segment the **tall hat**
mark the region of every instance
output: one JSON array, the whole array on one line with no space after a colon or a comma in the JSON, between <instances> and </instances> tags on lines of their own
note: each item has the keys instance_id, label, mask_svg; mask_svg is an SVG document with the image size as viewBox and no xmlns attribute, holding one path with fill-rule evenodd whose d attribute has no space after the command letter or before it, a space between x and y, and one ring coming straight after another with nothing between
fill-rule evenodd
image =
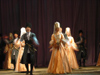
<instances>
[{"instance_id":1,"label":"tall hat","mask_svg":"<svg viewBox=\"0 0 100 75\"><path fill-rule=\"evenodd\" d=\"M79 34L82 33L83 35L83 31L81 30L79 30Z\"/></svg>"},{"instance_id":2,"label":"tall hat","mask_svg":"<svg viewBox=\"0 0 100 75\"><path fill-rule=\"evenodd\" d=\"M32 26L32 24L30 23L26 23L26 27L27 27L31 28Z\"/></svg>"}]
</instances>

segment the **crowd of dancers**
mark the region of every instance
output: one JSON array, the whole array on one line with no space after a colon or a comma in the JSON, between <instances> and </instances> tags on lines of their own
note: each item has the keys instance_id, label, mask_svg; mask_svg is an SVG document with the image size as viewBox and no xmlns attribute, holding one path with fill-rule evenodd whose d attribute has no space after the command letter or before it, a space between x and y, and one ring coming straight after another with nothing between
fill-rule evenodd
<instances>
[{"instance_id":1,"label":"crowd of dancers","mask_svg":"<svg viewBox=\"0 0 100 75\"><path fill-rule=\"evenodd\" d=\"M71 30L68 26L67 28L66 26L65 33L62 33L62 27L61 29L60 24L59 22L55 22L54 27L54 31L51 37L51 41L49 42L50 44L50 51L52 52L48 68L48 73L59 74L70 73L74 70L73 69L77 70L81 68L78 67L82 66L84 67L86 66L85 61L87 58L87 51L86 51L87 49L85 45L86 45L86 40L84 36L83 35L83 31L81 30L79 30L79 35L77 39L76 38L76 42L74 39L71 34ZM100 53L99 55L98 61L96 65L96 66L100 66ZM74 52L77 51L77 53ZM83 66L82 64L83 62Z\"/></svg>"},{"instance_id":2,"label":"crowd of dancers","mask_svg":"<svg viewBox=\"0 0 100 75\"><path fill-rule=\"evenodd\" d=\"M74 39L71 34L71 30L68 26L67 28L66 26L65 33L62 33L62 29L59 22L55 22L54 25L54 30L49 43L50 44L49 49L50 47L50 52L52 52L47 72L50 73L56 74L71 73L73 69L79 69L79 66L81 66L81 60L83 60L83 65L85 68L85 60L87 57L86 46L85 48L86 41L84 37L83 36L83 32L81 29L79 32L79 36L76 41ZM32 71L36 68L34 67L33 67L35 63L35 55L36 47L40 46L39 45L39 43L37 39L35 34L31 32L32 25L29 22L28 24L27 22L26 27L22 27L20 31L20 37L19 34L16 30L13 34L11 33L10 32L9 37L6 36L2 37L1 33L0 36L0 68L3 69L13 69L17 72L21 72L26 71L26 73L27 75L30 71L30 75L32 75ZM98 59L97 67L98 65L99 67L100 61L99 63L100 59ZM77 56L75 52L75 51L77 51Z\"/></svg>"},{"instance_id":3,"label":"crowd of dancers","mask_svg":"<svg viewBox=\"0 0 100 75\"><path fill-rule=\"evenodd\" d=\"M26 74L30 73L30 75L32 75L32 71L34 70L34 66L33 68L35 61L35 55L36 47L40 46L39 45L39 43L37 39L35 34L31 32L31 27L33 26L29 23L27 23L25 28L23 27L22 26L20 36L19 38L19 34L16 30L13 34L11 32L9 35L9 40L7 36L5 36L0 45L1 48L2 46L2 52L0 52L4 54L1 54L0 58L3 62L4 60L4 62L0 64L1 66L1 64L3 65L3 69L13 69L17 72L21 72L26 71ZM5 53L5 56L6 54L5 59L3 58ZM13 36L14 34L14 38ZM3 44L4 43L6 44Z\"/></svg>"}]
</instances>

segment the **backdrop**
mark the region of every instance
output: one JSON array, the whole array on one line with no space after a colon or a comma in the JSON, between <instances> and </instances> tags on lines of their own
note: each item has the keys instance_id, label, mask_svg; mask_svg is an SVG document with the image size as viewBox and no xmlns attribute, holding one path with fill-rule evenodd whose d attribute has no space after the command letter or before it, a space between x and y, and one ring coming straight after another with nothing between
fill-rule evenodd
<instances>
[{"instance_id":1,"label":"backdrop","mask_svg":"<svg viewBox=\"0 0 100 75\"><path fill-rule=\"evenodd\" d=\"M95 65L95 64L97 61L99 51L100 33L100 12L100 0L0 0L0 33L2 33L5 35L7 35L15 30L20 30L21 27L25 27L25 25L28 21L29 22L32 24L32 32L36 33L36 35L40 43L40 45L37 52L37 65L40 66L47 66L49 62L51 54L49 51L49 42L51 38L51 36L53 32L54 23L55 21L59 21L64 33L66 27L70 27L71 28L72 36L76 39L78 35L78 32L81 28L84 32L84 36L86 37L87 43L87 50L88 58L86 62L87 65Z\"/></svg>"}]
</instances>

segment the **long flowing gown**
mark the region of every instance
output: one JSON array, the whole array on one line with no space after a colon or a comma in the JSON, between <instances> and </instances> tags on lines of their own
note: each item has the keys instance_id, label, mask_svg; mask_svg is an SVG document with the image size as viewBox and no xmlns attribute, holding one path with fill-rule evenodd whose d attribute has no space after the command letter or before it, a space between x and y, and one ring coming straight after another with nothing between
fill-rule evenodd
<instances>
[{"instance_id":1,"label":"long flowing gown","mask_svg":"<svg viewBox=\"0 0 100 75\"><path fill-rule=\"evenodd\" d=\"M20 42L19 46L20 44L20 47L17 60L16 65L15 71L18 72L22 72L27 71L26 66L25 68L25 64L21 64L20 62L24 51L24 47L22 45L26 44L25 43L25 41L21 42ZM30 64L28 66L30 71ZM33 66L33 72L35 68Z\"/></svg>"},{"instance_id":2,"label":"long flowing gown","mask_svg":"<svg viewBox=\"0 0 100 75\"><path fill-rule=\"evenodd\" d=\"M11 62L11 56L13 45L13 43L9 44L6 44L4 52L6 55L5 60L3 66L4 69L14 69L14 67L12 63Z\"/></svg>"},{"instance_id":3,"label":"long flowing gown","mask_svg":"<svg viewBox=\"0 0 100 75\"><path fill-rule=\"evenodd\" d=\"M66 51L68 58L69 63L72 69L79 69L79 67L76 57L74 50L78 51L77 50L77 46L74 41L74 38L71 36L68 37L69 44L70 45L66 44Z\"/></svg>"},{"instance_id":4,"label":"long flowing gown","mask_svg":"<svg viewBox=\"0 0 100 75\"><path fill-rule=\"evenodd\" d=\"M53 34L51 38L50 44L52 45L52 52L51 57L48 68L48 73L59 74L68 73L72 71L70 67L68 62L67 57L65 50L65 48L62 43L62 39L64 39L64 36L61 34L58 35L54 34ZM57 44L58 42L58 46Z\"/></svg>"},{"instance_id":5,"label":"long flowing gown","mask_svg":"<svg viewBox=\"0 0 100 75\"><path fill-rule=\"evenodd\" d=\"M100 54L99 52L98 60L96 66L100 66Z\"/></svg>"}]
</instances>

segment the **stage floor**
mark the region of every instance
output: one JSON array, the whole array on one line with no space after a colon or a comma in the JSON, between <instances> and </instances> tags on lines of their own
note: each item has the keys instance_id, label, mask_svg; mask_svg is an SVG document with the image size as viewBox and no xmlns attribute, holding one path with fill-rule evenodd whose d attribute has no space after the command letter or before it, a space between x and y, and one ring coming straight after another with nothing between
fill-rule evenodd
<instances>
[{"instance_id":1,"label":"stage floor","mask_svg":"<svg viewBox=\"0 0 100 75\"><path fill-rule=\"evenodd\" d=\"M100 75L100 67L79 67L81 68L77 70L73 70L72 73L68 74L55 74L58 75ZM36 68L34 72L32 73L35 75L55 75L53 74L48 74L47 72L47 68ZM15 72L12 70L0 70L0 75L26 75L26 73L19 73Z\"/></svg>"}]
</instances>

